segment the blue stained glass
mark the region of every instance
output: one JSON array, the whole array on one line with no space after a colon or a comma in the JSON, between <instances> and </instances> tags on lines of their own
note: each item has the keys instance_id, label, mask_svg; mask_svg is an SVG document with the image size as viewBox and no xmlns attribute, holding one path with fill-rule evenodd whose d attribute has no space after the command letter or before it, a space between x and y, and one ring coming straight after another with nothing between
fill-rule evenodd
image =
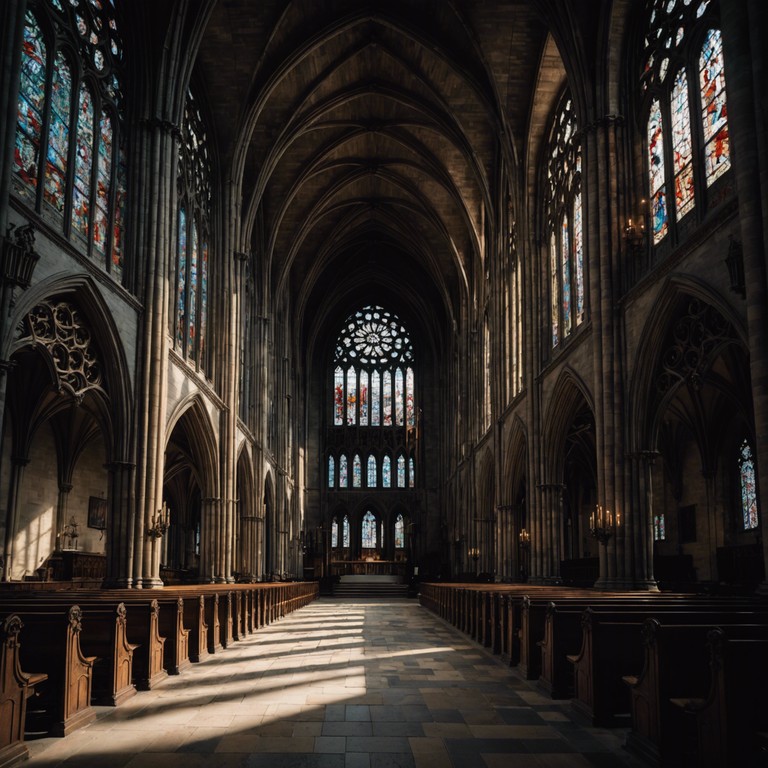
<instances>
[{"instance_id":1,"label":"blue stained glass","mask_svg":"<svg viewBox=\"0 0 768 768\"><path fill-rule=\"evenodd\" d=\"M750 530L758 527L758 517L755 468L751 447L745 439L740 448L739 466L740 478L741 504L743 519L744 530Z\"/></svg>"},{"instance_id":2,"label":"blue stained glass","mask_svg":"<svg viewBox=\"0 0 768 768\"><path fill-rule=\"evenodd\" d=\"M338 547L339 531L339 527L338 522L335 517L332 522L331 531L331 547L335 549Z\"/></svg>"},{"instance_id":3,"label":"blue stained glass","mask_svg":"<svg viewBox=\"0 0 768 768\"><path fill-rule=\"evenodd\" d=\"M188 320L187 354L192 360L197 360L197 345L196 332L198 288L198 270L199 248L198 235L197 228L193 220L191 223L191 245L189 261Z\"/></svg>"},{"instance_id":4,"label":"blue stained glass","mask_svg":"<svg viewBox=\"0 0 768 768\"><path fill-rule=\"evenodd\" d=\"M373 455L369 455L367 462L367 488L377 488L377 464L376 459Z\"/></svg>"},{"instance_id":5,"label":"blue stained glass","mask_svg":"<svg viewBox=\"0 0 768 768\"><path fill-rule=\"evenodd\" d=\"M38 176L40 168L40 155L42 120L42 113L45 101L46 69L46 50L41 31L33 15L29 12L25 16L24 38L22 46L21 76L14 157L16 174L23 183L19 191L23 194L33 195L38 182Z\"/></svg>"},{"instance_id":6,"label":"blue stained glass","mask_svg":"<svg viewBox=\"0 0 768 768\"><path fill-rule=\"evenodd\" d=\"M348 467L347 456L344 454L342 454L339 459L339 488L348 488Z\"/></svg>"},{"instance_id":7,"label":"blue stained glass","mask_svg":"<svg viewBox=\"0 0 768 768\"><path fill-rule=\"evenodd\" d=\"M344 548L350 548L350 525L348 516L345 515L342 522L342 543Z\"/></svg>"},{"instance_id":8,"label":"blue stained glass","mask_svg":"<svg viewBox=\"0 0 768 768\"><path fill-rule=\"evenodd\" d=\"M376 519L370 510L365 513L362 522L362 547L365 549L372 549L377 547L377 542Z\"/></svg>"},{"instance_id":9,"label":"blue stained glass","mask_svg":"<svg viewBox=\"0 0 768 768\"><path fill-rule=\"evenodd\" d=\"M665 173L663 123L659 102L655 100L652 105L648 121L647 130L649 173L649 185L651 196L651 218L654 244L658 243L666 236L668 229L668 218L665 185Z\"/></svg>"},{"instance_id":10,"label":"blue stained glass","mask_svg":"<svg viewBox=\"0 0 768 768\"><path fill-rule=\"evenodd\" d=\"M389 456L384 456L382 463L382 488L391 488L391 460Z\"/></svg>"},{"instance_id":11,"label":"blue stained glass","mask_svg":"<svg viewBox=\"0 0 768 768\"><path fill-rule=\"evenodd\" d=\"M86 86L82 85L80 90L77 126L77 131L74 186L73 190L72 219L73 230L86 238L88 237L91 212L90 189L93 161L94 125L94 119L91 93Z\"/></svg>"},{"instance_id":12,"label":"blue stained glass","mask_svg":"<svg viewBox=\"0 0 768 768\"><path fill-rule=\"evenodd\" d=\"M400 455L397 460L397 488L406 488L406 481L405 460L404 456Z\"/></svg>"},{"instance_id":13,"label":"blue stained glass","mask_svg":"<svg viewBox=\"0 0 768 768\"><path fill-rule=\"evenodd\" d=\"M666 539L665 526L665 516L662 512L662 514L654 516L654 540L658 541Z\"/></svg>"},{"instance_id":14,"label":"blue stained glass","mask_svg":"<svg viewBox=\"0 0 768 768\"><path fill-rule=\"evenodd\" d=\"M334 374L334 425L339 426L343 425L344 415L344 373L341 367L336 367Z\"/></svg>"},{"instance_id":15,"label":"blue stained glass","mask_svg":"<svg viewBox=\"0 0 768 768\"><path fill-rule=\"evenodd\" d=\"M415 465L414 460L411 456L408 461L408 487L412 489L415 485Z\"/></svg>"},{"instance_id":16,"label":"blue stained glass","mask_svg":"<svg viewBox=\"0 0 768 768\"><path fill-rule=\"evenodd\" d=\"M44 188L44 198L59 214L63 213L66 196L66 176L70 134L70 122L72 83L70 70L63 55L59 52L56 57L56 64L52 74L51 97L51 110L45 183Z\"/></svg>"},{"instance_id":17,"label":"blue stained glass","mask_svg":"<svg viewBox=\"0 0 768 768\"><path fill-rule=\"evenodd\" d=\"M353 482L352 484L354 488L360 488L362 485L362 464L360 456L356 454L353 460L353 473L352 478Z\"/></svg>"},{"instance_id":18,"label":"blue stained glass","mask_svg":"<svg viewBox=\"0 0 768 768\"><path fill-rule=\"evenodd\" d=\"M571 316L571 289L570 266L570 246L569 223L568 217L564 215L561 226L562 296L563 336L569 336L572 327Z\"/></svg>"},{"instance_id":19,"label":"blue stained glass","mask_svg":"<svg viewBox=\"0 0 768 768\"><path fill-rule=\"evenodd\" d=\"M328 488L335 488L335 460L333 456L328 457Z\"/></svg>"},{"instance_id":20,"label":"blue stained glass","mask_svg":"<svg viewBox=\"0 0 768 768\"><path fill-rule=\"evenodd\" d=\"M402 514L398 514L395 523L395 529L394 536L395 548L404 548L405 544L404 527L404 520Z\"/></svg>"},{"instance_id":21,"label":"blue stained glass","mask_svg":"<svg viewBox=\"0 0 768 768\"><path fill-rule=\"evenodd\" d=\"M181 352L184 348L184 335L186 312L186 282L187 260L187 230L185 209L179 209L178 238L177 281L176 338L177 347Z\"/></svg>"}]
</instances>

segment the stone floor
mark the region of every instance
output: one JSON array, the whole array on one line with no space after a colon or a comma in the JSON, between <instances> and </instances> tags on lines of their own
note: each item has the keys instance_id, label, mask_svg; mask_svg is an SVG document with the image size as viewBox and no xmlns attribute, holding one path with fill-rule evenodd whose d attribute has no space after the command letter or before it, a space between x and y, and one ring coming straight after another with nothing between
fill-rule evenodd
<instances>
[{"instance_id":1,"label":"stone floor","mask_svg":"<svg viewBox=\"0 0 768 768\"><path fill-rule=\"evenodd\" d=\"M589 728L572 721L568 702L551 701L485 650L411 600L355 600L321 599L165 682L152 692L141 692L118 709L100 707L97 721L63 739L43 739L29 743L31 758L26 766L75 766L79 768L391 768L609 768L641 765L622 749L625 731Z\"/></svg>"}]
</instances>

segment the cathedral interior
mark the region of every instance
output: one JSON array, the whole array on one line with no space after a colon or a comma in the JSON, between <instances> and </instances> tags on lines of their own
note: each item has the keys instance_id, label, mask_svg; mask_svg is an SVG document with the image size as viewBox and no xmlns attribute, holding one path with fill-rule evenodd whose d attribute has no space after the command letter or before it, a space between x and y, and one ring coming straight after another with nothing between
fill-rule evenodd
<instances>
[{"instance_id":1,"label":"cathedral interior","mask_svg":"<svg viewBox=\"0 0 768 768\"><path fill-rule=\"evenodd\" d=\"M759 493L767 461L766 220L765 10L757 0L668 0L589 2L566 0L332 0L155 0L15 0L3 3L0 210L2 243L0 545L3 581L86 579L121 588L158 588L168 584L316 580L329 584L343 575L384 574L403 579L564 584L653 591L662 588L757 590L763 585L765 555Z\"/></svg>"}]
</instances>

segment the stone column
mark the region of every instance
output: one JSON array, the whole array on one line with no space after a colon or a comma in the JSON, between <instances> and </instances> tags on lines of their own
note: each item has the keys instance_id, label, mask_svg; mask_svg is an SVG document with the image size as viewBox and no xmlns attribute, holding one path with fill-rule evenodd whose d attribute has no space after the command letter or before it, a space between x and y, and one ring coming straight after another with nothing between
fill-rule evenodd
<instances>
[{"instance_id":1,"label":"stone column","mask_svg":"<svg viewBox=\"0 0 768 768\"><path fill-rule=\"evenodd\" d=\"M768 87L763 35L766 28L766 8L760 0L735 0L720 4L729 120L728 125L732 149L733 171L737 190L749 334L750 369L755 426L755 446L759 514L764 522L768 513L768 505L763 501L768 484L768 333L768 304L766 224L768 220L768 153L765 108ZM763 561L768 563L768 536L762 535ZM768 594L768 579L758 588L761 593Z\"/></svg>"},{"instance_id":2,"label":"stone column","mask_svg":"<svg viewBox=\"0 0 768 768\"><path fill-rule=\"evenodd\" d=\"M7 520L7 525L5 533L5 551L2 581L11 581L13 574L15 551L15 539L18 528L18 497L24 469L29 462L29 458L12 456L11 461L7 505L8 503Z\"/></svg>"}]
</instances>

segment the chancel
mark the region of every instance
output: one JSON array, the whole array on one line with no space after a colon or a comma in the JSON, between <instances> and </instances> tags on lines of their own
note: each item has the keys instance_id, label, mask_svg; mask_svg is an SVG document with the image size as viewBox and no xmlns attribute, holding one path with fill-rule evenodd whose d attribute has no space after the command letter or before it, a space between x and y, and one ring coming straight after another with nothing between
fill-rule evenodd
<instances>
[{"instance_id":1,"label":"chancel","mask_svg":"<svg viewBox=\"0 0 768 768\"><path fill-rule=\"evenodd\" d=\"M0 621L0 768L18 763L168 766L198 752L223 765L347 767L505 765L757 765L768 758L768 679L768 610L761 491L768 486L768 146L765 128L767 6L760 0L6 0L0 4Z\"/></svg>"}]
</instances>

